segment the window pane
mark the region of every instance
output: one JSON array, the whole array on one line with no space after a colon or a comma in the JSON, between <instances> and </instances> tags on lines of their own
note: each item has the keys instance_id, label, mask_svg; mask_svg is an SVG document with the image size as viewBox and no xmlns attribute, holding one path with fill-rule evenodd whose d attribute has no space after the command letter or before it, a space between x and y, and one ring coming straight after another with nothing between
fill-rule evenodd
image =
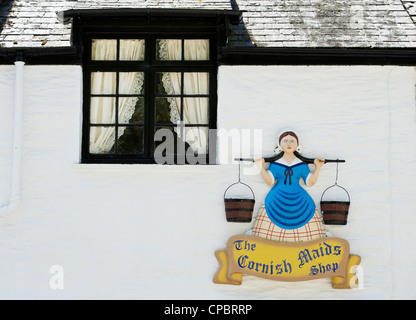
<instances>
[{"instance_id":1,"label":"window pane","mask_svg":"<svg viewBox=\"0 0 416 320\"><path fill-rule=\"evenodd\" d=\"M115 94L116 92L116 72L92 72L91 75L91 94Z\"/></svg>"},{"instance_id":2,"label":"window pane","mask_svg":"<svg viewBox=\"0 0 416 320\"><path fill-rule=\"evenodd\" d=\"M182 40L180 39L159 39L156 43L156 59L159 60L166 60L173 61L182 60Z\"/></svg>"},{"instance_id":3,"label":"window pane","mask_svg":"<svg viewBox=\"0 0 416 320\"><path fill-rule=\"evenodd\" d=\"M209 60L209 40L207 39L199 39L197 40L184 40L184 59L187 60Z\"/></svg>"},{"instance_id":4,"label":"window pane","mask_svg":"<svg viewBox=\"0 0 416 320\"><path fill-rule=\"evenodd\" d=\"M115 127L104 127L94 126L90 128L90 141L89 152L94 154L101 153L112 153L114 152L113 148L115 140Z\"/></svg>"},{"instance_id":5,"label":"window pane","mask_svg":"<svg viewBox=\"0 0 416 320\"><path fill-rule=\"evenodd\" d=\"M157 94L172 95L180 95L181 93L181 73L179 72L167 72L163 73L157 73L156 76L156 92Z\"/></svg>"},{"instance_id":6,"label":"window pane","mask_svg":"<svg viewBox=\"0 0 416 320\"><path fill-rule=\"evenodd\" d=\"M201 72L194 72L192 73L184 73L184 94L190 95L197 94L208 94L209 84L209 73Z\"/></svg>"},{"instance_id":7,"label":"window pane","mask_svg":"<svg viewBox=\"0 0 416 320\"><path fill-rule=\"evenodd\" d=\"M142 153L144 149L143 146L143 127L119 127L118 132L118 139L117 152L125 154L128 153Z\"/></svg>"},{"instance_id":8,"label":"window pane","mask_svg":"<svg viewBox=\"0 0 416 320\"><path fill-rule=\"evenodd\" d=\"M119 59L122 61L143 61L144 59L144 55L145 41L140 39L141 40L125 40L121 39L120 42L120 55Z\"/></svg>"},{"instance_id":9,"label":"window pane","mask_svg":"<svg viewBox=\"0 0 416 320\"><path fill-rule=\"evenodd\" d=\"M119 97L119 123L125 124L128 123L143 123L144 119L144 98L138 97Z\"/></svg>"},{"instance_id":10,"label":"window pane","mask_svg":"<svg viewBox=\"0 0 416 320\"><path fill-rule=\"evenodd\" d=\"M166 97L168 98L155 98L155 123L177 123L177 121L180 121L180 107L181 99L180 97L176 98L172 98Z\"/></svg>"},{"instance_id":11,"label":"window pane","mask_svg":"<svg viewBox=\"0 0 416 320\"><path fill-rule=\"evenodd\" d=\"M90 122L93 124L108 124L115 123L115 97L92 97L90 101Z\"/></svg>"},{"instance_id":12,"label":"window pane","mask_svg":"<svg viewBox=\"0 0 416 320\"><path fill-rule=\"evenodd\" d=\"M108 61L117 60L117 40L115 39L107 40L109 39L96 39L92 40L91 59L93 60Z\"/></svg>"},{"instance_id":13,"label":"window pane","mask_svg":"<svg viewBox=\"0 0 416 320\"><path fill-rule=\"evenodd\" d=\"M185 127L185 137L187 143L189 144L193 151L195 155L200 155L207 154L208 150L208 128L206 127Z\"/></svg>"},{"instance_id":14,"label":"window pane","mask_svg":"<svg viewBox=\"0 0 416 320\"><path fill-rule=\"evenodd\" d=\"M129 94L133 95L142 94L144 93L144 85L143 87L144 79L144 73L142 72L120 72L119 75L119 94Z\"/></svg>"},{"instance_id":15,"label":"window pane","mask_svg":"<svg viewBox=\"0 0 416 320\"><path fill-rule=\"evenodd\" d=\"M183 116L185 124L208 124L208 112L209 98L184 98L184 112Z\"/></svg>"},{"instance_id":16,"label":"window pane","mask_svg":"<svg viewBox=\"0 0 416 320\"><path fill-rule=\"evenodd\" d=\"M164 157L173 157L176 152L177 137L173 127L155 127L155 142L154 140L155 146L154 157L157 162Z\"/></svg>"},{"instance_id":17,"label":"window pane","mask_svg":"<svg viewBox=\"0 0 416 320\"><path fill-rule=\"evenodd\" d=\"M190 152L196 155L204 155L208 153L208 127L181 127L159 126L155 128L155 151L154 156L160 158L172 156L175 154L189 155Z\"/></svg>"}]
</instances>

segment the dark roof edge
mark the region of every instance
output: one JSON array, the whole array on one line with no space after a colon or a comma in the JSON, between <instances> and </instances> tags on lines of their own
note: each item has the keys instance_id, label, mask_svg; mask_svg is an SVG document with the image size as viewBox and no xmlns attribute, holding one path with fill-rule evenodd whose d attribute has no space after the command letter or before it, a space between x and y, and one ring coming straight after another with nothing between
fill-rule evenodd
<instances>
[{"instance_id":1,"label":"dark roof edge","mask_svg":"<svg viewBox=\"0 0 416 320\"><path fill-rule=\"evenodd\" d=\"M59 65L63 64L68 65L77 65L81 64L81 54L80 50L72 46L65 47L4 47L0 48L0 64L12 64L18 60L23 61L31 65Z\"/></svg>"},{"instance_id":2,"label":"dark roof edge","mask_svg":"<svg viewBox=\"0 0 416 320\"><path fill-rule=\"evenodd\" d=\"M410 47L392 47L388 48L366 47L329 47L325 48L313 47L306 47L302 48L296 47L256 47L226 47L222 48L220 64L225 65L391 65L416 66L416 48Z\"/></svg>"},{"instance_id":3,"label":"dark roof edge","mask_svg":"<svg viewBox=\"0 0 416 320\"><path fill-rule=\"evenodd\" d=\"M174 8L170 9L158 8L114 8L112 9L107 8L103 9L73 9L57 12L58 17L63 21L72 18L120 18L124 17L145 18L168 17L192 17L196 18L200 17L211 18L228 18L231 23L236 24L240 23L244 11L238 10L231 10L223 9L225 10L211 9L182 9Z\"/></svg>"},{"instance_id":4,"label":"dark roof edge","mask_svg":"<svg viewBox=\"0 0 416 320\"><path fill-rule=\"evenodd\" d=\"M345 48L338 47L330 48L305 48L287 47L283 48L269 47L223 47L220 53L219 65L224 65L385 65L416 66L416 48ZM22 60L31 65L58 65L62 64L71 65L80 65L82 60L81 55L81 49L74 46L68 46L66 47L0 47L0 64L12 64L17 60Z\"/></svg>"}]
</instances>

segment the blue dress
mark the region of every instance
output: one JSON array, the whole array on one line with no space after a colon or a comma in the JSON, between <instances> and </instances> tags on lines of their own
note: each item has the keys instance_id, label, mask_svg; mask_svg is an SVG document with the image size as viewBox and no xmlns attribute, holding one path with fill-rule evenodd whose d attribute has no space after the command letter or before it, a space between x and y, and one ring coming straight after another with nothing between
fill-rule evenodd
<instances>
[{"instance_id":1,"label":"blue dress","mask_svg":"<svg viewBox=\"0 0 416 320\"><path fill-rule=\"evenodd\" d=\"M311 197L299 183L300 177L307 183L307 178L310 173L308 165L303 162L299 162L291 166L286 165L280 162L272 162L269 167L269 171L277 181L276 185L273 187L266 197L265 202L265 206L266 212L271 221L283 229L296 229L305 225L313 216L315 212L315 203Z\"/></svg>"}]
</instances>

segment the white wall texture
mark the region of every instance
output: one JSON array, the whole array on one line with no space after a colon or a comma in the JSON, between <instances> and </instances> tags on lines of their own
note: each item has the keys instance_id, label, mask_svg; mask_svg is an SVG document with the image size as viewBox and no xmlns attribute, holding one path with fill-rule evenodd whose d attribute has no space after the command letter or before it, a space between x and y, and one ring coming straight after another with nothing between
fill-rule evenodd
<instances>
[{"instance_id":1,"label":"white wall texture","mask_svg":"<svg viewBox=\"0 0 416 320\"><path fill-rule=\"evenodd\" d=\"M0 299L7 299L108 299L416 299L416 286L414 248L415 205L416 151L415 83L414 68L406 67L351 66L329 67L286 66L282 67L251 66L219 67L218 126L223 129L262 129L262 150L264 155L272 154L277 136L282 129L292 127L299 135L304 155L346 159L340 166L338 183L350 191L351 207L347 226L326 226L333 235L349 241L352 253L362 256L362 280L359 290L333 290L329 278L305 282L288 283L243 276L243 285L237 286L212 284L212 278L218 265L214 255L215 250L225 248L226 241L232 235L246 232L250 223L226 223L223 205L223 192L237 177L237 165L194 166L124 165L79 165L81 132L82 69L78 66L25 66L21 201L18 209L0 215ZM11 177L11 169L14 66L0 66L0 134L0 205L7 205ZM323 168L317 185L308 189L318 205L322 192L334 182L336 164L326 164ZM241 178L255 190L257 210L269 189L258 175L245 175ZM60 265L64 272L64 289L52 289L50 267Z\"/></svg>"},{"instance_id":2,"label":"white wall texture","mask_svg":"<svg viewBox=\"0 0 416 320\"><path fill-rule=\"evenodd\" d=\"M1 114L0 121L0 133L1 137L0 142L0 201L1 204L8 202L10 197L11 189L12 161L13 135L13 119L14 115L13 111L14 101L14 66L2 66L1 70L0 81Z\"/></svg>"}]
</instances>

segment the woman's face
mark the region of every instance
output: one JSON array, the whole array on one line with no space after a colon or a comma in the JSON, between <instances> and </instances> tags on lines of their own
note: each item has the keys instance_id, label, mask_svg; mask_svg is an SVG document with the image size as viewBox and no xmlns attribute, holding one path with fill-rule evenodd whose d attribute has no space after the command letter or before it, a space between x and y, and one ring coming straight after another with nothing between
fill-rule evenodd
<instances>
[{"instance_id":1,"label":"woman's face","mask_svg":"<svg viewBox=\"0 0 416 320\"><path fill-rule=\"evenodd\" d=\"M283 137L280 143L280 146L283 152L292 153L298 148L298 143L296 138L290 135Z\"/></svg>"}]
</instances>

